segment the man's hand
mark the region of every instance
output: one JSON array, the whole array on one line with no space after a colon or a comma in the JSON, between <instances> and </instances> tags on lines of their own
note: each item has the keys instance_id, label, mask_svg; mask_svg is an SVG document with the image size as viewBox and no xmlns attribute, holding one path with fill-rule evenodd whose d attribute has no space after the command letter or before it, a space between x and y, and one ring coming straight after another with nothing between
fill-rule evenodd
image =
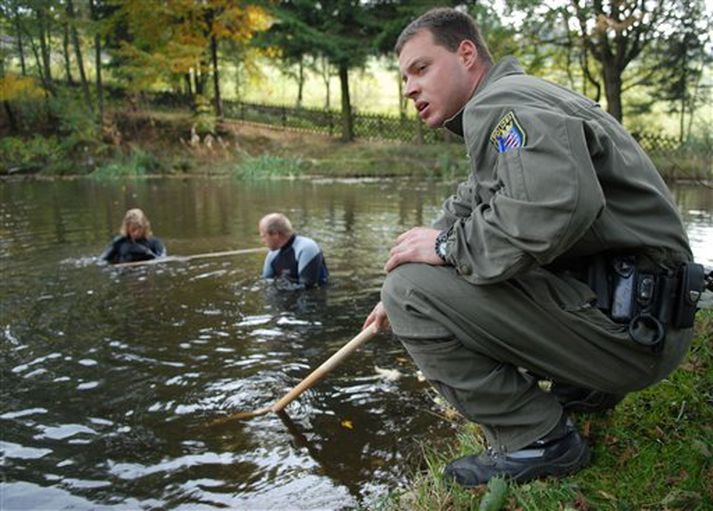
<instances>
[{"instance_id":1,"label":"man's hand","mask_svg":"<svg viewBox=\"0 0 713 511\"><path fill-rule=\"evenodd\" d=\"M396 245L390 250L390 256L385 265L385 271L389 272L401 264L412 262L420 262L432 265L443 265L444 263L435 251L435 242L438 235L439 231L435 229L423 227L416 227L400 235L396 241Z\"/></svg>"},{"instance_id":2,"label":"man's hand","mask_svg":"<svg viewBox=\"0 0 713 511\"><path fill-rule=\"evenodd\" d=\"M377 331L381 331L389 329L389 322L385 310L384 310L382 302L379 302L374 308L365 321L362 327L362 330L368 327L370 324L375 323Z\"/></svg>"}]
</instances>

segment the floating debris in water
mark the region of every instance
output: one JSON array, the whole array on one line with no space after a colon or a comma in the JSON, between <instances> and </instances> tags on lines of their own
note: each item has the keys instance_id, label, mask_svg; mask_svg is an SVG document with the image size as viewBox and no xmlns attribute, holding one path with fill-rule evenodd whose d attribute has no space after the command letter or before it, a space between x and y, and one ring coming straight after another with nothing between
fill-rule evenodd
<instances>
[{"instance_id":1,"label":"floating debris in water","mask_svg":"<svg viewBox=\"0 0 713 511\"><path fill-rule=\"evenodd\" d=\"M381 368L377 366L374 366L375 372L382 378L388 381L396 381L400 379L403 375L398 369L389 369Z\"/></svg>"}]
</instances>

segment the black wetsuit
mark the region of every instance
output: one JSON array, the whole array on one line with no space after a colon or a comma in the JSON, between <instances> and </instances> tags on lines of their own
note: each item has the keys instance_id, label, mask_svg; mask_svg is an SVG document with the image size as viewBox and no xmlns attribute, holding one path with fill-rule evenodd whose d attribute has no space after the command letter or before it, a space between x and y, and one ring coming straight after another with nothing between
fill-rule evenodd
<instances>
[{"instance_id":1,"label":"black wetsuit","mask_svg":"<svg viewBox=\"0 0 713 511\"><path fill-rule=\"evenodd\" d=\"M328 278L328 271L322 251L314 240L303 236L293 235L284 246L277 250L270 251L266 257L262 274L262 278L286 278L290 281L305 287L322 286L326 285Z\"/></svg>"},{"instance_id":2,"label":"black wetsuit","mask_svg":"<svg viewBox=\"0 0 713 511\"><path fill-rule=\"evenodd\" d=\"M133 241L127 236L116 236L100 258L111 264L143 261L165 256L166 250L163 244L158 238L152 237L148 239L143 238Z\"/></svg>"}]
</instances>

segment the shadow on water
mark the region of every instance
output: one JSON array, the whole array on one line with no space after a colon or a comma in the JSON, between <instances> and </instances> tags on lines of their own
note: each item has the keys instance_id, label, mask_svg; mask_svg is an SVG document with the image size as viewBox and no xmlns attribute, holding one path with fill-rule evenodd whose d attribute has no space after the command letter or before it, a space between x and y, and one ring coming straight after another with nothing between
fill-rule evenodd
<instances>
[{"instance_id":1,"label":"shadow on water","mask_svg":"<svg viewBox=\"0 0 713 511\"><path fill-rule=\"evenodd\" d=\"M434 405L399 343L386 334L372 339L278 415L272 413L246 421L207 427L214 419L271 405L359 332L363 320L377 300L389 247L400 231L432 221L452 184L386 181L239 183L228 181L163 180L125 183L57 182L0 183L0 270L2 281L0 332L2 403L0 410L0 450L3 464L2 509L197 509L232 508L345 509L363 506L402 484L421 441L452 434L451 425L432 413ZM298 231L320 241L332 275L327 289L288 293L258 279L264 255L260 253L129 268L98 266L94 256L102 251L129 207L143 207L170 253L184 255L258 247L257 222L262 215L277 208L288 214ZM710 258L712 196L698 190L675 190L696 252ZM381 367L397 377L385 378Z\"/></svg>"}]
</instances>

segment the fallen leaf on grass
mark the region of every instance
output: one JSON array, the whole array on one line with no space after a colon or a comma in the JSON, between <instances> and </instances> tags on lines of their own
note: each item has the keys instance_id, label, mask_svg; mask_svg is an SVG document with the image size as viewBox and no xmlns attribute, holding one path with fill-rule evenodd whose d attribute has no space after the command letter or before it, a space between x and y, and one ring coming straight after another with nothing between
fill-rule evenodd
<instances>
[{"instance_id":1,"label":"fallen leaf on grass","mask_svg":"<svg viewBox=\"0 0 713 511\"><path fill-rule=\"evenodd\" d=\"M661 503L664 507L668 508L672 507L676 508L691 509L695 508L701 499L701 495L696 492L676 489L672 491L663 499Z\"/></svg>"},{"instance_id":2,"label":"fallen leaf on grass","mask_svg":"<svg viewBox=\"0 0 713 511\"><path fill-rule=\"evenodd\" d=\"M696 452L700 453L703 457L707 458L711 458L711 451L710 447L706 443L699 439L695 439L692 443L692 446Z\"/></svg>"},{"instance_id":3,"label":"fallen leaf on grass","mask_svg":"<svg viewBox=\"0 0 713 511\"><path fill-rule=\"evenodd\" d=\"M582 430L582 436L587 439L590 438L591 432L591 428L592 424L591 420L587 420L584 424Z\"/></svg>"},{"instance_id":4,"label":"fallen leaf on grass","mask_svg":"<svg viewBox=\"0 0 713 511\"><path fill-rule=\"evenodd\" d=\"M627 463L631 459L635 457L638 453L638 451L632 447L627 447L617 458L617 464L620 468Z\"/></svg>"},{"instance_id":5,"label":"fallen leaf on grass","mask_svg":"<svg viewBox=\"0 0 713 511\"><path fill-rule=\"evenodd\" d=\"M579 511L587 511L591 510L585 496L578 489L575 504L575 508Z\"/></svg>"},{"instance_id":6,"label":"fallen leaf on grass","mask_svg":"<svg viewBox=\"0 0 713 511\"><path fill-rule=\"evenodd\" d=\"M601 490L599 490L598 493L603 497L607 499L612 501L616 501L617 499L615 496L605 491Z\"/></svg>"}]
</instances>

